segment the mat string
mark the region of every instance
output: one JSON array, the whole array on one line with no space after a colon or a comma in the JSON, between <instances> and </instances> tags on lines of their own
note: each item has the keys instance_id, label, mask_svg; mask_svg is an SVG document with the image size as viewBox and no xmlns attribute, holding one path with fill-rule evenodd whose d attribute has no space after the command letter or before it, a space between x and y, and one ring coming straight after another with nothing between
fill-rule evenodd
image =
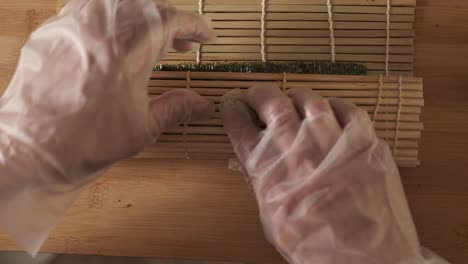
<instances>
[{"instance_id":1,"label":"mat string","mask_svg":"<svg viewBox=\"0 0 468 264\"><path fill-rule=\"evenodd\" d=\"M379 89L377 97L377 101L376 105L372 118L372 122L375 123L377 115L378 115L379 108L380 106L383 89L383 75L380 75L379 80Z\"/></svg>"},{"instance_id":2,"label":"mat string","mask_svg":"<svg viewBox=\"0 0 468 264\"><path fill-rule=\"evenodd\" d=\"M386 51L385 68L385 72L386 76L389 76L389 67L390 49L390 32L391 16L390 11L391 13L391 0L387 0L386 20Z\"/></svg>"},{"instance_id":3,"label":"mat string","mask_svg":"<svg viewBox=\"0 0 468 264\"><path fill-rule=\"evenodd\" d=\"M399 101L398 104L397 117L395 131L395 136L394 141L393 152L394 156L396 156L396 152L399 139L399 134L400 122L402 105L403 93L403 79L401 75L399 78L398 97Z\"/></svg>"},{"instance_id":4,"label":"mat string","mask_svg":"<svg viewBox=\"0 0 468 264\"><path fill-rule=\"evenodd\" d=\"M262 5L261 24L261 50L262 62L267 62L266 53L266 11L267 0L262 0L261 7Z\"/></svg>"},{"instance_id":5,"label":"mat string","mask_svg":"<svg viewBox=\"0 0 468 264\"><path fill-rule=\"evenodd\" d=\"M196 60L197 64L200 64L201 62L201 58L202 44L200 43L197 51L196 52ZM199 14L202 15L204 14L204 0L199 0Z\"/></svg>"},{"instance_id":6,"label":"mat string","mask_svg":"<svg viewBox=\"0 0 468 264\"><path fill-rule=\"evenodd\" d=\"M187 137L188 127L187 121L185 121L184 126L183 133L183 137L185 149L185 159L190 160L191 158L188 149L188 141ZM186 74L186 89L191 89L190 83L191 81L190 75L190 71L187 71Z\"/></svg>"},{"instance_id":7,"label":"mat string","mask_svg":"<svg viewBox=\"0 0 468 264\"><path fill-rule=\"evenodd\" d=\"M332 0L327 0L328 14L329 25L330 35L330 40L331 54L332 58L331 60L332 62L336 62L336 49L334 31L333 13L332 6Z\"/></svg>"}]
</instances>

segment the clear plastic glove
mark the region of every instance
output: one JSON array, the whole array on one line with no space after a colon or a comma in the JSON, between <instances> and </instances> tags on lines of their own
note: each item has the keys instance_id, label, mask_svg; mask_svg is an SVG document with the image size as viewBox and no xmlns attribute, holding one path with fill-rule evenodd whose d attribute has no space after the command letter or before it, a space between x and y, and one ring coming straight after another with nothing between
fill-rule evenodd
<instances>
[{"instance_id":1,"label":"clear plastic glove","mask_svg":"<svg viewBox=\"0 0 468 264\"><path fill-rule=\"evenodd\" d=\"M366 112L353 105L338 99L327 101L308 89L291 90L287 96L277 88L266 85L254 87L243 93L239 91L225 95L223 104L225 126L235 150L248 176L259 206L261 218L266 236L290 264L318 263L351 264L412 264L447 263L420 246L404 193L397 168L387 145L377 138L372 124ZM266 124L266 128L262 130L262 124Z\"/></svg>"},{"instance_id":2,"label":"clear plastic glove","mask_svg":"<svg viewBox=\"0 0 468 264\"><path fill-rule=\"evenodd\" d=\"M80 189L116 161L135 155L159 136L166 129L178 124L203 115L213 107L209 102L190 91L171 92L151 100L147 95L147 85L153 66L172 47L181 50L189 50L192 42L204 42L212 38L213 34L205 20L196 14L175 10L164 1L138 0L72 0L57 17L51 18L32 34L22 50L17 70L0 103L0 228L10 234L18 243L32 254L36 253L58 219L70 205Z\"/></svg>"}]
</instances>

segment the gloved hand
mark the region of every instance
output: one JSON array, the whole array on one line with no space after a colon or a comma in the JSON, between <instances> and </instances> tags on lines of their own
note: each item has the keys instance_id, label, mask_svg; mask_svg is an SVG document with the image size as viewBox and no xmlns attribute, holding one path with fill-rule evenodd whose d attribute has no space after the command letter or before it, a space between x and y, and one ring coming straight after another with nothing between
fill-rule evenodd
<instances>
[{"instance_id":1,"label":"gloved hand","mask_svg":"<svg viewBox=\"0 0 468 264\"><path fill-rule=\"evenodd\" d=\"M37 251L58 219L72 202L82 186L89 182L116 161L135 155L159 136L166 129L188 120L202 116L213 107L209 102L190 91L171 92L154 99L148 98L146 88L153 65L161 59L171 47L181 50L189 50L192 42L205 42L214 36L207 22L198 15L173 9L164 1L138 0L72 0L57 17L51 18L32 34L22 50L16 72L0 103L0 228L10 234L19 244L33 254Z\"/></svg>"},{"instance_id":2,"label":"gloved hand","mask_svg":"<svg viewBox=\"0 0 468 264\"><path fill-rule=\"evenodd\" d=\"M225 126L236 153L247 174L257 199L261 218L266 236L290 264L320 263L347 264L410 264L447 263L420 246L402 187L398 170L386 143L377 138L372 124L366 112L339 99L327 100L307 89L291 90L286 96L279 88L266 85L254 87L245 92L238 91L224 96L223 105Z\"/></svg>"}]
</instances>

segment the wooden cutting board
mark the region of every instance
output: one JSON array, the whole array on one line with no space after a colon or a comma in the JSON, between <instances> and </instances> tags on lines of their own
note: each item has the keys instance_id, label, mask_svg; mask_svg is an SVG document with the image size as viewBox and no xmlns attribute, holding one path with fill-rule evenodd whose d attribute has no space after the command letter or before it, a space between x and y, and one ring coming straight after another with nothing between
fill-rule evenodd
<instances>
[{"instance_id":1,"label":"wooden cutting board","mask_svg":"<svg viewBox=\"0 0 468 264\"><path fill-rule=\"evenodd\" d=\"M96 183L85 190L78 201L67 213L45 246L43 251L58 252L136 256L152 256L201 259L239 260L249 263L281 263L280 258L263 238L257 215L255 203L241 175L229 173L225 161L130 160L119 163ZM468 59L468 2L453 0L419 0L416 12L416 75L424 78L426 105L423 116L425 127L422 145L421 166L416 169L402 169L402 177L421 240L423 244L442 255L455 264L465 263L468 258L468 118ZM0 1L0 84L5 88L14 70L20 46L26 37L41 19L55 12L56 0ZM16 250L15 244L4 235L0 235L0 250Z\"/></svg>"}]
</instances>

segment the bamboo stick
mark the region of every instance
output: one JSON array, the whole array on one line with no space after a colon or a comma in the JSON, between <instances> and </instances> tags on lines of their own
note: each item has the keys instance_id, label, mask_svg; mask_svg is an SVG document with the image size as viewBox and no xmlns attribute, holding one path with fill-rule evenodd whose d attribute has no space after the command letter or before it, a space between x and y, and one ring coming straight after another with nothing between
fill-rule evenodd
<instances>
[{"instance_id":1,"label":"bamboo stick","mask_svg":"<svg viewBox=\"0 0 468 264\"><path fill-rule=\"evenodd\" d=\"M222 154L227 156L230 158L236 158L234 151L231 149L206 148L183 147L185 148L175 148L169 145L165 147L156 144L155 146L145 150L140 157L155 158L154 154L160 153L161 155L165 155L170 154L170 156L176 153L185 154L191 158L195 158L191 153L196 153L203 154L201 153L212 154ZM394 158L401 161L409 162L418 160L418 150L407 150L401 151L397 150L394 154Z\"/></svg>"},{"instance_id":2,"label":"bamboo stick","mask_svg":"<svg viewBox=\"0 0 468 264\"><path fill-rule=\"evenodd\" d=\"M272 5L326 5L328 1L324 0L269 0L267 4ZM387 4L386 0L375 0L371 1L365 0L334 0L333 3L335 5L340 5L373 6L386 6ZM230 0L204 0L204 5L234 4L244 5L255 4L260 4L259 0L238 0L234 1ZM392 6L416 6L416 0L392 0ZM171 2L175 5L191 5L198 4L198 0L174 0Z\"/></svg>"},{"instance_id":3,"label":"bamboo stick","mask_svg":"<svg viewBox=\"0 0 468 264\"><path fill-rule=\"evenodd\" d=\"M339 96L343 99L351 103L358 105L375 105L379 103L383 105L391 105L396 106L400 105L405 106L417 106L421 107L424 106L424 99L420 98L384 98L378 99L375 97L370 97L366 98L362 97L347 97ZM219 103L223 97L221 96L204 95L204 97L212 102ZM317 93L321 94L320 92ZM339 95L339 93L336 94Z\"/></svg>"},{"instance_id":4,"label":"bamboo stick","mask_svg":"<svg viewBox=\"0 0 468 264\"><path fill-rule=\"evenodd\" d=\"M398 120L398 110L399 106L391 106L381 105L377 114L375 118L376 121L393 121ZM402 122L420 122L420 114L418 113L405 112L406 109L410 108L416 108L421 113L421 107L407 106L401 106L401 108L399 120ZM368 112L370 118L373 118L376 106L370 105L356 105L360 108ZM214 112L211 117L214 118L222 118L222 114L219 112ZM388 112L387 109L393 110ZM219 110L219 106L217 104L218 108Z\"/></svg>"},{"instance_id":5,"label":"bamboo stick","mask_svg":"<svg viewBox=\"0 0 468 264\"><path fill-rule=\"evenodd\" d=\"M272 53L330 53L330 45L317 46L295 45L283 45L281 46L268 46L265 48L265 52ZM261 47L257 45L238 45L234 46L228 45L203 45L200 50L204 53L261 53ZM349 54L385 54L386 50L386 46L336 46L336 54L346 53ZM389 50L390 54L413 54L414 48L410 46L391 46ZM177 52L175 51L171 51L170 53Z\"/></svg>"},{"instance_id":6,"label":"bamboo stick","mask_svg":"<svg viewBox=\"0 0 468 264\"><path fill-rule=\"evenodd\" d=\"M383 105L391 105L396 106L400 105L405 106L417 106L421 107L424 106L424 99L404 98L401 99L397 98L383 98L379 99L375 98L363 98L349 97L345 97L344 100L357 105L376 105L378 102ZM220 102L221 100L221 96L205 96L205 98L213 102Z\"/></svg>"},{"instance_id":7,"label":"bamboo stick","mask_svg":"<svg viewBox=\"0 0 468 264\"><path fill-rule=\"evenodd\" d=\"M265 24L266 29L329 29L329 21L267 21ZM212 21L211 25L215 29L261 29L261 21ZM334 22L334 28L339 29L376 29L385 30L387 25L386 22L338 22ZM401 30L409 30L413 28L413 23L406 23L401 22L397 23L390 23L390 29Z\"/></svg>"},{"instance_id":8,"label":"bamboo stick","mask_svg":"<svg viewBox=\"0 0 468 264\"><path fill-rule=\"evenodd\" d=\"M380 127L387 127L394 126L390 123L395 121L400 119L400 123L418 123L420 120L419 115L413 114L402 114L398 117L397 113L378 113L375 119L375 122L379 123ZM212 119L207 120L190 122L190 125L222 125L221 119L213 116ZM369 117L373 119L373 113L368 110ZM417 129L420 125L414 125ZM363 108L361 105L357 107ZM371 108L375 109L375 105ZM414 126L412 125L408 125L409 127ZM390 129L389 127L385 129Z\"/></svg>"},{"instance_id":9,"label":"bamboo stick","mask_svg":"<svg viewBox=\"0 0 468 264\"><path fill-rule=\"evenodd\" d=\"M402 113L401 112L399 118L398 117L397 111L395 112L384 112L382 109L385 107L393 107L391 106L380 106L379 109L378 113L375 118L375 121L394 121L399 119L402 123L403 122L419 122L420 120L420 114ZM374 119L374 115L373 113L376 107L375 106L361 105L356 105L360 108L367 111L371 119ZM220 118L222 117L217 115L218 114L213 114L213 118L217 117ZM402 105L402 109L406 108ZM396 108L399 106L392 106Z\"/></svg>"},{"instance_id":10,"label":"bamboo stick","mask_svg":"<svg viewBox=\"0 0 468 264\"><path fill-rule=\"evenodd\" d=\"M328 21L328 13L267 13L265 19L267 21ZM209 17L212 21L261 21L261 13L204 13L205 17ZM384 14L348 14L338 13L333 16L333 21L344 22L344 21L351 22L386 22L388 17ZM393 23L402 22L407 22L411 23L414 22L414 15L391 15L389 20Z\"/></svg>"},{"instance_id":11,"label":"bamboo stick","mask_svg":"<svg viewBox=\"0 0 468 264\"><path fill-rule=\"evenodd\" d=\"M266 10L268 12L282 13L287 12L302 13L306 12L315 13L328 13L327 5L267 5ZM204 5L204 12L210 13L211 12L235 13L244 12L262 12L260 2L255 2L255 4L247 5L236 5L232 4L214 5ZM387 10L386 6L370 6L334 5L332 9L333 14L342 13L367 14L386 14ZM392 7L390 11L391 15L414 15L414 7ZM195 12L198 12L199 8L198 4L194 5L177 5L178 9Z\"/></svg>"},{"instance_id":12,"label":"bamboo stick","mask_svg":"<svg viewBox=\"0 0 468 264\"><path fill-rule=\"evenodd\" d=\"M233 148L230 142L220 143L194 142L187 142L181 141L179 142L158 142L153 145L156 148L158 148L158 151L165 152L198 152L215 153L213 152L222 153L234 153ZM396 148L394 152L394 156L404 158L417 158L419 153L418 149L400 149Z\"/></svg>"},{"instance_id":13,"label":"bamboo stick","mask_svg":"<svg viewBox=\"0 0 468 264\"><path fill-rule=\"evenodd\" d=\"M146 159L187 159L187 153L183 152L177 153L167 153L161 152L156 148L147 148L135 158ZM202 159L211 160L226 160L237 157L234 154L226 153L200 153L190 152L188 156L191 159L198 160ZM420 162L416 159L408 161L408 160L395 159L396 165L403 167L416 167L420 165Z\"/></svg>"},{"instance_id":14,"label":"bamboo stick","mask_svg":"<svg viewBox=\"0 0 468 264\"><path fill-rule=\"evenodd\" d=\"M330 45L330 38L306 38L302 37L292 38L270 37L266 39L266 45ZM218 37L218 38L206 44L229 45L260 45L260 37L244 37L240 38L234 37ZM338 37L334 39L337 46L342 45L364 45L368 46L375 45L386 45L386 38L342 38ZM414 43L414 38L390 38L390 46L412 46Z\"/></svg>"},{"instance_id":15,"label":"bamboo stick","mask_svg":"<svg viewBox=\"0 0 468 264\"><path fill-rule=\"evenodd\" d=\"M248 81L283 81L284 75L281 73L247 73L231 72L228 74L221 72L190 72L189 74L191 80L208 80L227 81L231 80ZM352 83L356 82L363 83L379 83L380 77L378 76L357 76L335 75L313 74L287 74L286 77L288 82L300 81L305 82L315 82L319 81L324 82L342 83L345 82ZM185 80L187 76L187 72L175 72L153 71L150 78L159 80L168 79L180 79ZM422 85L422 78L414 77L403 77L402 80L403 84L408 83L417 83ZM400 77L396 76L385 76L381 78L384 83L399 83Z\"/></svg>"},{"instance_id":16,"label":"bamboo stick","mask_svg":"<svg viewBox=\"0 0 468 264\"><path fill-rule=\"evenodd\" d=\"M400 106L389 106L381 105L378 110L379 110L375 118L376 121L393 121L398 120L398 114L397 116L398 110L393 111L386 111L386 109L398 109ZM405 106L401 106L400 118L399 119L402 122L420 122L420 114L416 113L405 113L404 110L408 108L414 108L419 109L419 112L421 112L421 107ZM370 118L373 119L374 113L376 106L368 105L356 105L360 108L368 112ZM211 118L222 118L222 114L220 112L216 112L212 114ZM219 106L217 104L218 108L219 110Z\"/></svg>"},{"instance_id":17,"label":"bamboo stick","mask_svg":"<svg viewBox=\"0 0 468 264\"><path fill-rule=\"evenodd\" d=\"M379 91L371 91L349 90L313 90L315 92L324 97L330 97L353 98L375 98L379 96ZM402 98L408 98L423 99L423 93L418 91L403 91L400 93L399 91L383 91L380 93L382 98L399 98L401 94ZM197 88L192 88L192 90L204 96L221 96L225 94L229 89L198 88ZM154 87L149 90L150 94L161 94L172 90L175 88ZM304 89L311 89L309 88L301 88Z\"/></svg>"},{"instance_id":18,"label":"bamboo stick","mask_svg":"<svg viewBox=\"0 0 468 264\"><path fill-rule=\"evenodd\" d=\"M147 159L187 159L187 156L185 152L173 153L162 152L157 148L153 148L151 147L146 149L134 158ZM231 153L225 153L227 154L219 153L200 153L190 152L189 158L195 160L199 159L214 160L227 160L231 158L235 158L235 154Z\"/></svg>"},{"instance_id":19,"label":"bamboo stick","mask_svg":"<svg viewBox=\"0 0 468 264\"><path fill-rule=\"evenodd\" d=\"M298 29L290 30L286 30L268 29L265 33L265 37L329 37L331 31L322 29L309 30L305 29L297 30ZM361 37L370 38L374 38L378 37L382 38L386 38L386 31L382 30L334 30L334 34L336 38L345 37L352 37L356 38ZM214 31L218 37L259 37L261 31L258 29L215 29ZM416 31L412 30L390 30L390 37L392 38L399 37L397 38L406 37L414 37Z\"/></svg>"},{"instance_id":20,"label":"bamboo stick","mask_svg":"<svg viewBox=\"0 0 468 264\"><path fill-rule=\"evenodd\" d=\"M386 122L382 122L376 121L374 124L376 129L396 129L396 128L398 124L399 129L404 130L422 130L423 128L423 124L419 122L397 122ZM196 126L223 126L224 124L223 120L221 119L203 119L205 120L201 120L190 122L189 125Z\"/></svg>"},{"instance_id":21,"label":"bamboo stick","mask_svg":"<svg viewBox=\"0 0 468 264\"><path fill-rule=\"evenodd\" d=\"M399 91L385 91L379 92L378 90L373 91L371 90L362 91L360 90L319 90L307 87L308 88L300 88L303 89L311 89L315 92L324 97L359 98L374 98L378 97L380 93L381 97L386 98L399 98L400 96L404 98L423 98L423 93L420 91L408 91L404 90L400 93ZM194 91L204 96L222 96L231 89L200 88L190 88ZM161 94L170 91L174 89L174 87L149 87L149 94Z\"/></svg>"},{"instance_id":22,"label":"bamboo stick","mask_svg":"<svg viewBox=\"0 0 468 264\"><path fill-rule=\"evenodd\" d=\"M197 134L208 135L225 134L225 131L223 127L219 127L197 126L189 126L188 128L182 127L178 127L167 130L166 133L188 134L189 135ZM398 132L398 137L402 139L419 139L421 136L421 131L415 130L402 130ZM394 130L376 130L376 133L379 138L395 138L396 134Z\"/></svg>"},{"instance_id":23,"label":"bamboo stick","mask_svg":"<svg viewBox=\"0 0 468 264\"><path fill-rule=\"evenodd\" d=\"M398 111L392 112L386 112L382 109L391 109L393 108L398 110L399 106L387 106L381 105L378 110L379 110L376 117L376 121L393 121L398 120L397 115L396 115ZM211 114L209 118L218 119L224 118L221 110L221 105L219 104L215 104L215 108L216 108L215 112ZM401 122L419 122L419 118L414 120L411 118L415 117L419 117L420 115L421 114L411 113L405 113L401 112L400 114L403 116L407 116L412 117L408 120L406 120L400 119ZM373 118L373 114L375 110L376 106L356 105L360 108L364 110L368 113L370 118ZM401 109L406 109L412 107L410 106L402 106ZM380 116L385 117L384 119L379 119ZM419 107L413 107L420 110L422 109ZM394 118L389 118L392 117Z\"/></svg>"},{"instance_id":24,"label":"bamboo stick","mask_svg":"<svg viewBox=\"0 0 468 264\"><path fill-rule=\"evenodd\" d=\"M184 157L189 156L192 160L196 155L205 154L211 155L216 154L220 154L224 157L231 158L236 158L235 154L231 146L231 149L224 149L204 147L200 148L188 147L174 147L170 145L176 142L171 142L166 146L161 146L159 142L155 145L144 150L138 157L153 158L158 158L165 157L169 154L171 156L176 153L185 154ZM393 154L394 158L399 160L409 162L414 161L418 161L419 150L415 149L396 149Z\"/></svg>"},{"instance_id":25,"label":"bamboo stick","mask_svg":"<svg viewBox=\"0 0 468 264\"><path fill-rule=\"evenodd\" d=\"M216 81L192 79L189 84L191 88L197 88L210 90L212 92L216 95L222 95L230 89L220 89L223 88L249 88L256 85L271 84L276 86L280 85L286 89L301 88L309 88L317 91L328 90L341 90L345 91L352 90L372 90L377 91L381 89L385 92L394 90L395 91L399 91L401 86L397 83L385 82L381 85L377 82L336 82L336 83L317 80L316 82L312 81L308 82L302 81L291 81L287 76L287 80L284 85L282 84L283 80L273 81L241 81L237 80L229 81ZM162 79L160 80L152 79L147 83L151 90L152 87L160 87L164 88L175 87L184 88L188 85L186 80L168 80ZM402 82L401 88L404 92L415 91L419 92L417 97L422 98L422 85L419 83Z\"/></svg>"},{"instance_id":26,"label":"bamboo stick","mask_svg":"<svg viewBox=\"0 0 468 264\"><path fill-rule=\"evenodd\" d=\"M337 54L337 62L342 63L358 63L368 67L367 70L381 70L385 69L385 55L381 54ZM261 62L261 56L254 53L233 53L229 54L211 53L206 53L202 55L204 63L235 62ZM292 54L290 53L270 53L266 55L269 62L275 62L282 63L302 61L306 62L316 60L329 60L332 56L328 54L304 54L304 57L299 53ZM413 63L414 59L413 54L406 55L400 54L402 55L390 55L389 69L393 71L413 71L414 67ZM169 54L163 63L168 64L172 62L172 64L177 64L195 62L195 54L189 54L181 55L179 54ZM361 61L360 58L366 59L368 61Z\"/></svg>"},{"instance_id":27,"label":"bamboo stick","mask_svg":"<svg viewBox=\"0 0 468 264\"><path fill-rule=\"evenodd\" d=\"M186 135L184 136L181 134L171 134L167 133L160 136L157 142L173 142L204 143L230 143L228 136L224 134L214 135ZM403 139L399 139L397 144L399 149L418 149L419 145L418 141L414 140ZM390 147L394 146L395 142L392 138L385 141Z\"/></svg>"},{"instance_id":28,"label":"bamboo stick","mask_svg":"<svg viewBox=\"0 0 468 264\"><path fill-rule=\"evenodd\" d=\"M233 148L230 142L211 143L205 142L190 142L190 149L194 149L203 150L199 152L206 152L206 149L211 150L211 149L222 150L226 153L234 153ZM157 142L153 147L161 148L165 148L171 151L178 151L183 150L181 151L186 151L187 147L188 147L187 142ZM404 157L418 157L418 149L396 149L395 153L394 151L395 156ZM193 151L196 152L198 151Z\"/></svg>"},{"instance_id":29,"label":"bamboo stick","mask_svg":"<svg viewBox=\"0 0 468 264\"><path fill-rule=\"evenodd\" d=\"M266 56L267 60L280 61L325 61L330 60L331 56L330 54L298 53L268 53ZM251 61L261 61L261 54L257 53L205 53L201 56L205 59L212 61L224 61L228 60ZM361 62L380 62L385 61L386 57L384 54L336 54L336 61ZM393 55L389 57L389 62L404 63L412 63L414 60L413 55ZM195 54L185 53L173 53L167 55L166 60L175 60L186 61L193 58Z\"/></svg>"},{"instance_id":30,"label":"bamboo stick","mask_svg":"<svg viewBox=\"0 0 468 264\"><path fill-rule=\"evenodd\" d=\"M197 153L195 152L204 153L215 153L234 154L232 147L228 148L218 148L210 144L210 145L203 146L204 142L199 143L201 147L189 147L193 144L197 144L197 142L159 142L144 151L148 153L154 152L153 153L159 152L164 153ZM399 148L394 151L394 157L400 157L409 160L413 159L417 161L419 152L418 149L399 149ZM182 144L179 146L173 146L173 144ZM230 143L225 143L230 145ZM390 144L388 144L391 148Z\"/></svg>"},{"instance_id":31,"label":"bamboo stick","mask_svg":"<svg viewBox=\"0 0 468 264\"><path fill-rule=\"evenodd\" d=\"M234 152L231 147L231 149L214 148L204 147L200 148L192 147L179 147L179 148L171 146L171 144L166 146L162 146L157 144L154 147L155 149L153 153L158 152L167 154L168 153L187 153L189 157L193 153L208 153L215 154L213 153L220 154L230 154L234 156ZM406 161L416 161L418 157L418 150L406 150L404 151L395 151L394 158L399 160Z\"/></svg>"}]
</instances>

